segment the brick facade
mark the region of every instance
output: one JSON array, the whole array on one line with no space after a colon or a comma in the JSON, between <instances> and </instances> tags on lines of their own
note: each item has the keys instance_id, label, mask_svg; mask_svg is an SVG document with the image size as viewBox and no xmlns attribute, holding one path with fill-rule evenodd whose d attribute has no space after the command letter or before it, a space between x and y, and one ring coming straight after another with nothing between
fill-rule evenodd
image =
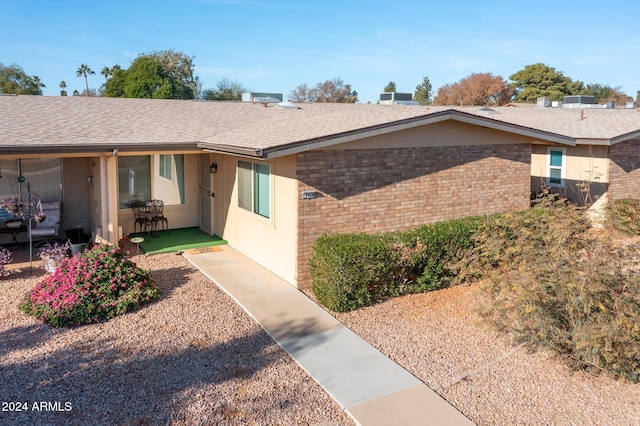
<instances>
[{"instance_id":1,"label":"brick facade","mask_svg":"<svg viewBox=\"0 0 640 426\"><path fill-rule=\"evenodd\" d=\"M409 229L423 224L454 218L528 208L530 200L531 146L527 144L515 145L491 145L378 149L372 150L312 151L297 154L297 170L299 191L316 190L318 198L307 200L300 199L298 205L298 288L309 288L311 284L308 266L312 246L316 238L325 233L380 232Z\"/></svg>"},{"instance_id":2,"label":"brick facade","mask_svg":"<svg viewBox=\"0 0 640 426\"><path fill-rule=\"evenodd\" d=\"M635 139L615 144L610 147L609 187L609 202L625 198L640 198L640 140Z\"/></svg>"}]
</instances>

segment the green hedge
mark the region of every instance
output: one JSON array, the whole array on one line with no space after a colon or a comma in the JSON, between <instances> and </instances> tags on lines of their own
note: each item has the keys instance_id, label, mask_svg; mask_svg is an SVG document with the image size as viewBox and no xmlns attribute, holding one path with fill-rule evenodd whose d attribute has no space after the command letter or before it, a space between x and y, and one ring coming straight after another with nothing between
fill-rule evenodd
<instances>
[{"instance_id":1,"label":"green hedge","mask_svg":"<svg viewBox=\"0 0 640 426\"><path fill-rule=\"evenodd\" d=\"M472 247L472 236L478 224L478 218L467 218L425 225L411 231L372 235L363 233L357 234L324 235L317 239L313 247L310 265L313 292L319 303L331 310L341 312L352 310L375 303L391 296L427 291L445 287L453 283L456 275L454 265L458 263L466 251Z\"/></svg>"}]
</instances>

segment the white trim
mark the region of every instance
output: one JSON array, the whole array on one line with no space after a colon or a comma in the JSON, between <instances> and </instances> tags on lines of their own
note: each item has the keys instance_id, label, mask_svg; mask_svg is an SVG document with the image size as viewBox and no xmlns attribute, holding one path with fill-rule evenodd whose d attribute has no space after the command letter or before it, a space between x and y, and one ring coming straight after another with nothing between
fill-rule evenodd
<instances>
[{"instance_id":1,"label":"white trim","mask_svg":"<svg viewBox=\"0 0 640 426\"><path fill-rule=\"evenodd\" d=\"M566 148L552 147L547 147L546 166L546 182L550 187L561 188L565 188L566 166L567 159L566 152ZM560 151L562 154L562 164L560 167L551 165L551 151ZM561 176L560 183L551 183L551 169L556 170L560 169Z\"/></svg>"}]
</instances>

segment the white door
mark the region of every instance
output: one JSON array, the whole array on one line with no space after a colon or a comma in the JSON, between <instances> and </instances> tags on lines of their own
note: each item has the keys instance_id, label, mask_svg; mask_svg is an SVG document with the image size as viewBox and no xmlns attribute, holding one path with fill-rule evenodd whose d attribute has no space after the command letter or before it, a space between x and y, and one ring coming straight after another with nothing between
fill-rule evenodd
<instances>
[{"instance_id":1,"label":"white door","mask_svg":"<svg viewBox=\"0 0 640 426\"><path fill-rule=\"evenodd\" d=\"M215 174L211 172L211 165L212 163L210 154L200 154L200 170L199 187L200 229L209 234L213 234L213 204L215 199L212 189L214 187L214 183L213 179Z\"/></svg>"}]
</instances>

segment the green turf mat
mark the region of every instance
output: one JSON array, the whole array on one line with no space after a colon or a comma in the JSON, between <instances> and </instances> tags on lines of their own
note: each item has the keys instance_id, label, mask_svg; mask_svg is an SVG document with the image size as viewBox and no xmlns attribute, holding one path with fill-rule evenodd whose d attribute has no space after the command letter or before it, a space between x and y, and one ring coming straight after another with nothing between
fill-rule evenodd
<instances>
[{"instance_id":1,"label":"green turf mat","mask_svg":"<svg viewBox=\"0 0 640 426\"><path fill-rule=\"evenodd\" d=\"M227 241L215 235L211 236L202 231L196 227L191 228L174 229L147 233L139 233L131 234L130 237L141 237L145 240L139 244L140 249L148 254L152 254L173 252L181 250L227 244Z\"/></svg>"}]
</instances>

